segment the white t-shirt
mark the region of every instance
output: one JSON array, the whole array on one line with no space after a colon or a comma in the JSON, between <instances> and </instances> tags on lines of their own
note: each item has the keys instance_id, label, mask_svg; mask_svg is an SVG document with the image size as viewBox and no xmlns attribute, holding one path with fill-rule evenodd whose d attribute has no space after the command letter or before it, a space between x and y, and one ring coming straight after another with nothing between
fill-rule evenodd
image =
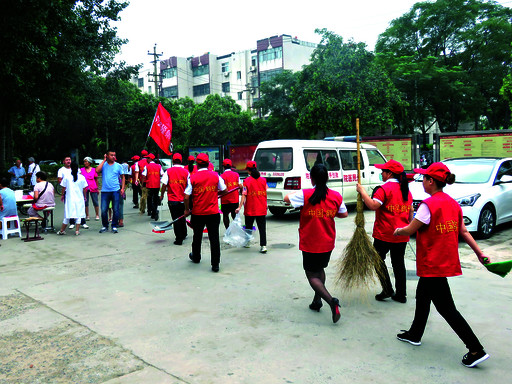
<instances>
[{"instance_id":1,"label":"white t-shirt","mask_svg":"<svg viewBox=\"0 0 512 384\"><path fill-rule=\"evenodd\" d=\"M224 180L220 177L219 178L218 185L218 189L219 191L223 191L227 188L226 187ZM185 194L190 196L191 194L192 196L192 186L190 182L190 177L189 177L187 186L185 190ZM209 170L206 168L202 168L197 171L199 172Z\"/></svg>"},{"instance_id":2,"label":"white t-shirt","mask_svg":"<svg viewBox=\"0 0 512 384\"><path fill-rule=\"evenodd\" d=\"M301 190L296 193L290 196L289 197L291 205L295 208L298 208L304 206L304 194L303 190ZM344 203L342 203L339 208L338 213L343 213L347 212L347 209Z\"/></svg>"},{"instance_id":3,"label":"white t-shirt","mask_svg":"<svg viewBox=\"0 0 512 384\"><path fill-rule=\"evenodd\" d=\"M414 218L427 225L430 223L431 217L431 213L427 204L422 203L418 208L418 209L414 217Z\"/></svg>"},{"instance_id":4,"label":"white t-shirt","mask_svg":"<svg viewBox=\"0 0 512 384\"><path fill-rule=\"evenodd\" d=\"M38 164L34 163L30 163L28 167L28 172L26 173L32 174L31 177L31 185L36 185L37 181L36 180L36 173L39 172L40 172L40 168Z\"/></svg>"}]
</instances>

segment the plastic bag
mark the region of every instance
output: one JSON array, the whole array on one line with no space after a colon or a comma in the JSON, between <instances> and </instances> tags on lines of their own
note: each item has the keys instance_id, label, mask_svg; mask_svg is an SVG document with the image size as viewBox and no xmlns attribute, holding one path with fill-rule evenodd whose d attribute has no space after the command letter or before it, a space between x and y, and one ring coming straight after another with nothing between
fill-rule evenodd
<instances>
[{"instance_id":1,"label":"plastic bag","mask_svg":"<svg viewBox=\"0 0 512 384\"><path fill-rule=\"evenodd\" d=\"M235 247L242 247L249 243L253 238L252 231L247 231L243 228L239 213L235 218L230 225L226 231L224 236L223 241Z\"/></svg>"}]
</instances>

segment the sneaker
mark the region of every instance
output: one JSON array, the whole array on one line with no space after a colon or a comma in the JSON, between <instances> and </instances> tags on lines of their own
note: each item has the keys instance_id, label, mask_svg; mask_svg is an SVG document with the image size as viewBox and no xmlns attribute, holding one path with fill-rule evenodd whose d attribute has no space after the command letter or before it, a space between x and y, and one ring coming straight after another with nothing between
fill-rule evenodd
<instances>
[{"instance_id":1,"label":"sneaker","mask_svg":"<svg viewBox=\"0 0 512 384\"><path fill-rule=\"evenodd\" d=\"M482 362L486 360L490 357L484 350L482 350L474 354L470 352L469 352L463 356L462 363L465 366L469 368L473 367Z\"/></svg>"},{"instance_id":2,"label":"sneaker","mask_svg":"<svg viewBox=\"0 0 512 384\"><path fill-rule=\"evenodd\" d=\"M118 233L118 231L116 227L112 227L112 228L111 232L114 233Z\"/></svg>"},{"instance_id":3,"label":"sneaker","mask_svg":"<svg viewBox=\"0 0 512 384\"><path fill-rule=\"evenodd\" d=\"M99 216L96 216L95 220L98 221L99 221Z\"/></svg>"},{"instance_id":4,"label":"sneaker","mask_svg":"<svg viewBox=\"0 0 512 384\"><path fill-rule=\"evenodd\" d=\"M62 231L59 230L57 233L57 235L66 235L66 232Z\"/></svg>"},{"instance_id":5,"label":"sneaker","mask_svg":"<svg viewBox=\"0 0 512 384\"><path fill-rule=\"evenodd\" d=\"M72 229L76 227L74 226L76 225L72 224L70 226L69 224L69 229Z\"/></svg>"},{"instance_id":6,"label":"sneaker","mask_svg":"<svg viewBox=\"0 0 512 384\"><path fill-rule=\"evenodd\" d=\"M82 228L87 229L91 228L86 224L84 224L83 223Z\"/></svg>"},{"instance_id":7,"label":"sneaker","mask_svg":"<svg viewBox=\"0 0 512 384\"><path fill-rule=\"evenodd\" d=\"M403 333L399 334L397 334L397 339L401 341L407 342L413 345L417 346L421 345L421 340L417 338L410 336L412 335L408 332L410 331L402 330Z\"/></svg>"},{"instance_id":8,"label":"sneaker","mask_svg":"<svg viewBox=\"0 0 512 384\"><path fill-rule=\"evenodd\" d=\"M341 317L339 300L338 299L333 297L332 300L331 304L332 318L333 323L337 323Z\"/></svg>"},{"instance_id":9,"label":"sneaker","mask_svg":"<svg viewBox=\"0 0 512 384\"><path fill-rule=\"evenodd\" d=\"M266 246L261 246L260 251L260 253L264 253L263 254L267 253L267 249Z\"/></svg>"},{"instance_id":10,"label":"sneaker","mask_svg":"<svg viewBox=\"0 0 512 384\"><path fill-rule=\"evenodd\" d=\"M90 219L90 217L88 215L86 218L86 221L89 221Z\"/></svg>"},{"instance_id":11,"label":"sneaker","mask_svg":"<svg viewBox=\"0 0 512 384\"><path fill-rule=\"evenodd\" d=\"M79 236L80 234L79 230L78 232L77 230L75 233L75 236Z\"/></svg>"},{"instance_id":12,"label":"sneaker","mask_svg":"<svg viewBox=\"0 0 512 384\"><path fill-rule=\"evenodd\" d=\"M109 230L108 229L107 227L102 227L99 231L99 233L103 233Z\"/></svg>"}]
</instances>

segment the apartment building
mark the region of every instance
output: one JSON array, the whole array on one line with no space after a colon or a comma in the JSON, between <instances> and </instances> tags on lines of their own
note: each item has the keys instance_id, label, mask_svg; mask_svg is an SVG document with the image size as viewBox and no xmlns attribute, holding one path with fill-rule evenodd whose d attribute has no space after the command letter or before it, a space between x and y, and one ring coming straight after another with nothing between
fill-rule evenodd
<instances>
[{"instance_id":1,"label":"apartment building","mask_svg":"<svg viewBox=\"0 0 512 384\"><path fill-rule=\"evenodd\" d=\"M287 70L298 71L304 65L309 63L311 55L316 47L316 44L302 41L289 35L281 35L258 40L254 49L219 56L209 53L198 56L183 58L173 56L160 61L158 81L159 93L162 97L175 98L190 97L197 103L203 102L209 94L218 94L222 96L230 96L245 110L249 110L260 95L260 85L282 71ZM155 85L151 70L140 71L139 77L134 79L134 83L144 92L148 92L149 86L154 90Z\"/></svg>"}]
</instances>

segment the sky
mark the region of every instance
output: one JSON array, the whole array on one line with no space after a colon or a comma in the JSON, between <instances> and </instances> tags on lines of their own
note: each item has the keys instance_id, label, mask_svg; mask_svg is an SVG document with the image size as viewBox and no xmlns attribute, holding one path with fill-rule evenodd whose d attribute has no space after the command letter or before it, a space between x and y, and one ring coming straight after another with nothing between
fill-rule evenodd
<instances>
[{"instance_id":1,"label":"sky","mask_svg":"<svg viewBox=\"0 0 512 384\"><path fill-rule=\"evenodd\" d=\"M143 64L144 68L149 68L153 57L148 55L148 51L153 52L153 46L157 44L157 53L164 53L159 59L164 59L174 56L183 57L198 56L208 52L218 56L250 49L255 49L257 40L276 35L288 34L301 40L316 43L320 42L320 35L314 33L316 28L320 29L325 28L343 37L345 41L352 39L357 42L365 42L369 50L373 50L379 35L386 30L390 22L406 13L418 1L410 0L360 0L356 1L338 0L291 1L287 0L224 0L220 1L204 0L187 1L165 0L129 0L131 4L120 13L121 21L112 24L118 29L118 37L129 40L116 59L125 61L128 65ZM498 3L512 8L512 0L499 0Z\"/></svg>"}]
</instances>

